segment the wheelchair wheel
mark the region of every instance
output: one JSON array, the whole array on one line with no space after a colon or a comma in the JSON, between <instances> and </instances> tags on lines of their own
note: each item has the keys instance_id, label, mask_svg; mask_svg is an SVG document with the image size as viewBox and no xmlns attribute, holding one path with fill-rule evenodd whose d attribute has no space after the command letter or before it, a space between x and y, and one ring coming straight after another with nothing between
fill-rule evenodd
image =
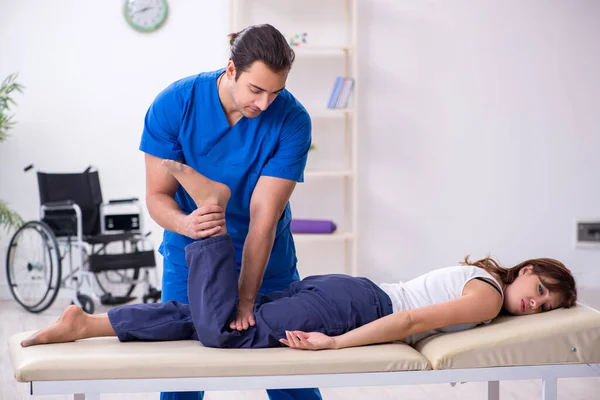
<instances>
[{"instance_id":1,"label":"wheelchair wheel","mask_svg":"<svg viewBox=\"0 0 600 400\"><path fill-rule=\"evenodd\" d=\"M33 313L39 313L47 309L54 301L58 293L61 282L61 260L59 248L53 232L46 224L40 221L30 221L17 230L11 239L7 254L6 270L9 289L16 301L29 311Z\"/></svg>"},{"instance_id":2,"label":"wheelchair wheel","mask_svg":"<svg viewBox=\"0 0 600 400\"><path fill-rule=\"evenodd\" d=\"M130 268L132 269L116 270L112 270L97 272L94 275L102 294L110 294L115 297L129 297L134 290L139 277L140 269L138 268Z\"/></svg>"},{"instance_id":3,"label":"wheelchair wheel","mask_svg":"<svg viewBox=\"0 0 600 400\"><path fill-rule=\"evenodd\" d=\"M92 314L94 313L95 307L94 303L91 297L88 296L80 293L77 293L77 300L78 300L80 304L82 309L85 313ZM72 305L75 302L71 302Z\"/></svg>"}]
</instances>

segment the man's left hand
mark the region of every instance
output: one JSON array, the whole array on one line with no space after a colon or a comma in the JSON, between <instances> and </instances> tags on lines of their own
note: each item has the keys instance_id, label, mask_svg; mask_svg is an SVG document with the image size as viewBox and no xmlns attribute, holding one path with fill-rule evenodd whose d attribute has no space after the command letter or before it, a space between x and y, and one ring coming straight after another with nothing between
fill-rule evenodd
<instances>
[{"instance_id":1,"label":"man's left hand","mask_svg":"<svg viewBox=\"0 0 600 400\"><path fill-rule=\"evenodd\" d=\"M231 322L230 327L231 328L239 331L246 330L250 327L255 325L255 321L253 313L254 304L253 300L252 302L240 300L238 304L238 311L235 320Z\"/></svg>"}]
</instances>

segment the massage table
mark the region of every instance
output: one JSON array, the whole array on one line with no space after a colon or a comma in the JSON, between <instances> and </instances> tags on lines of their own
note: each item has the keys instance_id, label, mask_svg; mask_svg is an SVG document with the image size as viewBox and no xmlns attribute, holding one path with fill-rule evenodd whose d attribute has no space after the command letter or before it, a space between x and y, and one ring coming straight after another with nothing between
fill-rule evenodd
<instances>
[{"instance_id":1,"label":"massage table","mask_svg":"<svg viewBox=\"0 0 600 400\"><path fill-rule=\"evenodd\" d=\"M210 390L236 390L317 387L340 387L469 382L487 382L486 400L499 400L500 380L542 379L542 400L557 400L557 379L572 377L600 377L600 312L580 303L570 309L559 309L543 314L516 317L501 316L488 325L461 332L440 334L424 339L412 347L402 343L381 344L340 350L306 351L287 348L253 349L224 349L206 348L196 341L150 342L119 343L116 338L96 338L67 343L22 348L18 343L33 332L24 332L9 338L9 350L16 380L27 384L31 395L73 394L75 400L99 399L101 393L115 393Z\"/></svg>"}]
</instances>

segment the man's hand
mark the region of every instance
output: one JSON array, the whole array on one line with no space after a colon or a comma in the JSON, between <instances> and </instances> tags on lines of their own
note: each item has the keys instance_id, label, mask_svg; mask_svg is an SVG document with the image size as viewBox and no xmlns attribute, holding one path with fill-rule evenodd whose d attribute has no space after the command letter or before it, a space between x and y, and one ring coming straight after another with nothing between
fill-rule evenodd
<instances>
[{"instance_id":1,"label":"man's hand","mask_svg":"<svg viewBox=\"0 0 600 400\"><path fill-rule=\"evenodd\" d=\"M253 313L254 304L253 300L252 302L240 300L238 306L238 310L237 315L235 320L230 323L230 328L240 331L248 329L250 327L255 325L255 321Z\"/></svg>"},{"instance_id":2,"label":"man's hand","mask_svg":"<svg viewBox=\"0 0 600 400\"><path fill-rule=\"evenodd\" d=\"M183 218L181 223L178 228L177 232L192 239L206 238L217 233L225 223L225 215L222 208L217 205L211 205L198 208L188 215Z\"/></svg>"},{"instance_id":3,"label":"man's hand","mask_svg":"<svg viewBox=\"0 0 600 400\"><path fill-rule=\"evenodd\" d=\"M336 349L336 342L334 337L331 337L319 332L288 331L286 331L286 339L280 339L280 342L290 347L299 349L310 350Z\"/></svg>"}]
</instances>

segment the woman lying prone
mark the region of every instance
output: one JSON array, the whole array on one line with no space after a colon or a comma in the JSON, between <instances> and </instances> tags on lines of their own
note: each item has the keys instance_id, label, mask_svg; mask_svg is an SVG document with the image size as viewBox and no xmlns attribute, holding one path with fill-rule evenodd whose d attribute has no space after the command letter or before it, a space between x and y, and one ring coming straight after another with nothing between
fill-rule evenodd
<instances>
[{"instance_id":1,"label":"woman lying prone","mask_svg":"<svg viewBox=\"0 0 600 400\"><path fill-rule=\"evenodd\" d=\"M406 282L378 285L365 278L342 275L326 275L312 276L294 283L286 290L257 296L254 306L255 324L246 330L231 329L230 324L236 315L238 303L238 280L233 243L224 225L213 236L193 243L186 248L186 259L189 270L189 305L172 301L164 303L127 305L111 309L107 314L87 315L78 306L70 306L55 323L24 340L22 346L64 342L100 336L117 336L120 341L160 341L197 339L205 346L223 348L257 348L286 346L302 349L335 349L401 340L410 344L436 333L463 330L491 321L502 312L515 315L525 315L549 311L561 307L571 307L577 299L576 284L569 270L559 261L547 258L527 260L509 269L504 268L489 257L472 263L467 257L460 265L437 269ZM174 161L164 160L163 165L189 193L201 210L216 204L225 210L230 193L229 187L208 179L187 166Z\"/></svg>"}]
</instances>

